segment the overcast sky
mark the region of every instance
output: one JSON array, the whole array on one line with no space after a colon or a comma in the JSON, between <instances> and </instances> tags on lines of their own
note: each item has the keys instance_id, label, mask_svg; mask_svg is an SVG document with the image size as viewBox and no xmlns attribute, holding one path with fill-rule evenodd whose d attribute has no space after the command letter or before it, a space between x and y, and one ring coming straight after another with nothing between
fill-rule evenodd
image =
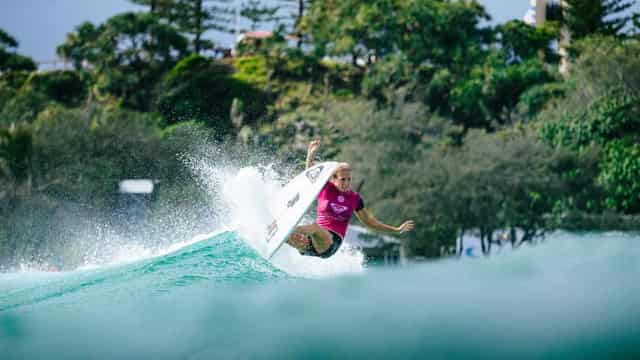
<instances>
[{"instance_id":1,"label":"overcast sky","mask_svg":"<svg viewBox=\"0 0 640 360\"><path fill-rule=\"evenodd\" d=\"M90 21L96 24L100 24L113 15L124 12L144 9L131 3L128 0L0 0L0 27L16 38L20 44L17 52L33 57L37 62L55 59L55 48L64 42L66 34L74 30L76 26L85 21ZM502 23L511 19L523 17L530 5L530 0L480 0L492 17L492 23ZM218 45L230 46L233 38L229 36L211 34Z\"/></svg>"}]
</instances>

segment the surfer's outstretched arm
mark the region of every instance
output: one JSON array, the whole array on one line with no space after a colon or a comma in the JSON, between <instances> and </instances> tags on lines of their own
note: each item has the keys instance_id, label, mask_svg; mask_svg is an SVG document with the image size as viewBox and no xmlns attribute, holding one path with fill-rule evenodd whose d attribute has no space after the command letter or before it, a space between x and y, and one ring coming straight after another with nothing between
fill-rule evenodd
<instances>
[{"instance_id":1,"label":"surfer's outstretched arm","mask_svg":"<svg viewBox=\"0 0 640 360\"><path fill-rule=\"evenodd\" d=\"M309 143L307 151L306 162L306 167L307 169L313 166L314 164L314 160L315 154L319 148L320 144L320 140L314 140Z\"/></svg>"},{"instance_id":2,"label":"surfer's outstretched arm","mask_svg":"<svg viewBox=\"0 0 640 360\"><path fill-rule=\"evenodd\" d=\"M385 224L381 222L372 215L367 208L363 208L355 212L355 213L359 220L368 227L374 230L396 233L402 233L410 231L414 229L414 222L411 220L406 221L397 227Z\"/></svg>"}]
</instances>

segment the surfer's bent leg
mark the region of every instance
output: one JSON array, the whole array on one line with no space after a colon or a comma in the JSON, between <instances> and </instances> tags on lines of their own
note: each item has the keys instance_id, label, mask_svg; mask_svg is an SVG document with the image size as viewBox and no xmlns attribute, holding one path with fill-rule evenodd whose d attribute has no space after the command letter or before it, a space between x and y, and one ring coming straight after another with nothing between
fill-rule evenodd
<instances>
[{"instance_id":1,"label":"surfer's bent leg","mask_svg":"<svg viewBox=\"0 0 640 360\"><path fill-rule=\"evenodd\" d=\"M301 233L305 238L309 236L313 247L318 254L322 254L333 246L333 237L330 232L324 229L315 223L298 226L287 242L289 244L301 251L308 250L309 240L299 238Z\"/></svg>"}]
</instances>

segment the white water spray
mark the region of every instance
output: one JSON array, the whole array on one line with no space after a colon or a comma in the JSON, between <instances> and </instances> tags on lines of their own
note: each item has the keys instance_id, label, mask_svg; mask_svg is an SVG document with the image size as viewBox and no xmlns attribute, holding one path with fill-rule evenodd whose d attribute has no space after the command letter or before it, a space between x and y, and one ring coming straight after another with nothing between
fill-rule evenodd
<instances>
[{"instance_id":1,"label":"white water spray","mask_svg":"<svg viewBox=\"0 0 640 360\"><path fill-rule=\"evenodd\" d=\"M221 182L223 200L227 205L229 211L230 227L236 229L242 238L262 255L266 254L265 229L272 220L269 206L276 198L278 192L283 186L283 182L271 165L264 167L244 167L232 172L226 170ZM319 278L348 273L358 273L364 270L364 257L362 253L344 246L339 252L329 259L323 259L314 257L302 256L292 247L284 245L276 254L271 263L291 275L295 276ZM305 221L310 222L312 218Z\"/></svg>"}]
</instances>

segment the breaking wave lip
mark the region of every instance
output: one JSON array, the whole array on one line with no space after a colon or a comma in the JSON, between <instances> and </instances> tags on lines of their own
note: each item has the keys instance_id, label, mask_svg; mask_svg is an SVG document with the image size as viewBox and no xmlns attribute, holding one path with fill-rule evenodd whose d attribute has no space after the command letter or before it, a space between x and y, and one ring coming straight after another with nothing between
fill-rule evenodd
<instances>
[{"instance_id":1,"label":"breaking wave lip","mask_svg":"<svg viewBox=\"0 0 640 360\"><path fill-rule=\"evenodd\" d=\"M75 269L79 271L90 270L129 264L140 261L162 257L178 251L184 248L199 242L210 239L229 231L229 229L224 228L205 234L198 234L188 240L177 242L156 250L149 249L138 245L125 246L118 250L111 260L105 264L88 264Z\"/></svg>"}]
</instances>

